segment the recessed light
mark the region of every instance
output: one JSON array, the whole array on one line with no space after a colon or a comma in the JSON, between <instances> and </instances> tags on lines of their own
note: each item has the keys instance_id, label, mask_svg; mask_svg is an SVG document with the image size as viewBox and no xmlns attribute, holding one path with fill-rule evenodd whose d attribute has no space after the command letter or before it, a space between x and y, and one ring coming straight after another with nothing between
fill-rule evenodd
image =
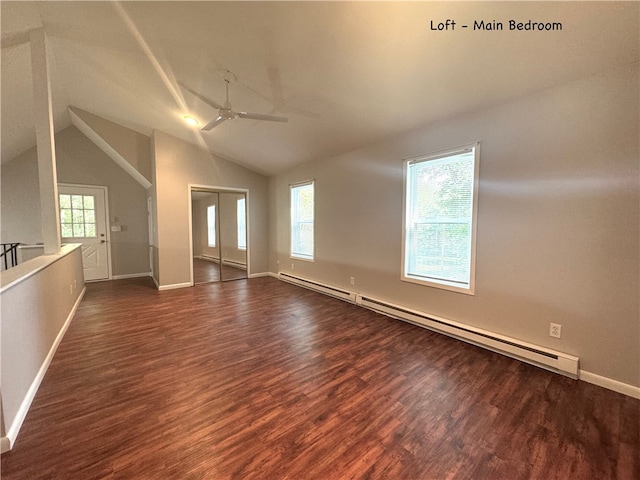
<instances>
[{"instance_id":1,"label":"recessed light","mask_svg":"<svg viewBox=\"0 0 640 480\"><path fill-rule=\"evenodd\" d=\"M190 125L195 126L199 123L194 117L186 115L182 118L184 118L185 122L189 124Z\"/></svg>"}]
</instances>

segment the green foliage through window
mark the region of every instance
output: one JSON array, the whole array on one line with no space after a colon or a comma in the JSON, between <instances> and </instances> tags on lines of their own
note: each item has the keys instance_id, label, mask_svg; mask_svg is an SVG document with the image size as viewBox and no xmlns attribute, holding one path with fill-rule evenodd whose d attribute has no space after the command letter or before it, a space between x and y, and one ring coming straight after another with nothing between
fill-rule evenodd
<instances>
[{"instance_id":1,"label":"green foliage through window","mask_svg":"<svg viewBox=\"0 0 640 480\"><path fill-rule=\"evenodd\" d=\"M309 260L313 260L314 256L314 182L291 186L291 256Z\"/></svg>"},{"instance_id":2,"label":"green foliage through window","mask_svg":"<svg viewBox=\"0 0 640 480\"><path fill-rule=\"evenodd\" d=\"M62 238L97 238L95 207L95 199L93 195L80 195L60 194L59 197L61 232Z\"/></svg>"},{"instance_id":3,"label":"green foliage through window","mask_svg":"<svg viewBox=\"0 0 640 480\"><path fill-rule=\"evenodd\" d=\"M474 203L474 184L476 172L476 147L470 147L431 157L425 157L407 162L406 179L405 242L405 261L404 277L415 280L420 280L469 289L471 284L472 266Z\"/></svg>"}]
</instances>

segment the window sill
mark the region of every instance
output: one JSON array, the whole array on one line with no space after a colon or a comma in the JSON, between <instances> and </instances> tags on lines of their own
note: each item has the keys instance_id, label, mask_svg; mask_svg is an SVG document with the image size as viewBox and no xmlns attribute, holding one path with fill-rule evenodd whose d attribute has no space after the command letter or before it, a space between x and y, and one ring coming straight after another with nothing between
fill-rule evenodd
<instances>
[{"instance_id":1,"label":"window sill","mask_svg":"<svg viewBox=\"0 0 640 480\"><path fill-rule=\"evenodd\" d=\"M307 262L314 263L315 261L315 259L311 257L306 257L294 255L290 255L289 259L299 260Z\"/></svg>"},{"instance_id":2,"label":"window sill","mask_svg":"<svg viewBox=\"0 0 640 480\"><path fill-rule=\"evenodd\" d=\"M405 282L412 283L420 285L464 294L474 296L475 294L475 289L473 283L473 281L469 287L462 287L451 283L445 282L440 282L425 280L421 278L402 275L401 280Z\"/></svg>"}]
</instances>

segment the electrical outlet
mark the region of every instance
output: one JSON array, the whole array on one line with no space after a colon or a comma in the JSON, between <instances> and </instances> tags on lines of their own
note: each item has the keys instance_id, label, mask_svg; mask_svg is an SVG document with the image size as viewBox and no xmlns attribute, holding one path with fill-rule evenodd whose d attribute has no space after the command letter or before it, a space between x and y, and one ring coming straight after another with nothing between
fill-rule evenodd
<instances>
[{"instance_id":1,"label":"electrical outlet","mask_svg":"<svg viewBox=\"0 0 640 480\"><path fill-rule=\"evenodd\" d=\"M352 277L350 277L350 284L353 285L355 284L355 279L352 275Z\"/></svg>"},{"instance_id":2,"label":"electrical outlet","mask_svg":"<svg viewBox=\"0 0 640 480\"><path fill-rule=\"evenodd\" d=\"M562 325L551 323L550 324L549 333L550 337L561 338L561 333Z\"/></svg>"},{"instance_id":3,"label":"electrical outlet","mask_svg":"<svg viewBox=\"0 0 640 480\"><path fill-rule=\"evenodd\" d=\"M294 270L294 265L292 262L291 266L291 270Z\"/></svg>"}]
</instances>

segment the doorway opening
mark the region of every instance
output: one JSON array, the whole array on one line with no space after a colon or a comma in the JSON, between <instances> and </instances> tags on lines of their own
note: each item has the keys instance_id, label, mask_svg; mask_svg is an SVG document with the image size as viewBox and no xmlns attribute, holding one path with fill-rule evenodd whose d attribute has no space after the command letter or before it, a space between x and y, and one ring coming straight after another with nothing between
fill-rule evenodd
<instances>
[{"instance_id":1,"label":"doorway opening","mask_svg":"<svg viewBox=\"0 0 640 480\"><path fill-rule=\"evenodd\" d=\"M192 285L244 279L248 278L248 228L247 191L212 187L195 187L190 187L191 219Z\"/></svg>"}]
</instances>

